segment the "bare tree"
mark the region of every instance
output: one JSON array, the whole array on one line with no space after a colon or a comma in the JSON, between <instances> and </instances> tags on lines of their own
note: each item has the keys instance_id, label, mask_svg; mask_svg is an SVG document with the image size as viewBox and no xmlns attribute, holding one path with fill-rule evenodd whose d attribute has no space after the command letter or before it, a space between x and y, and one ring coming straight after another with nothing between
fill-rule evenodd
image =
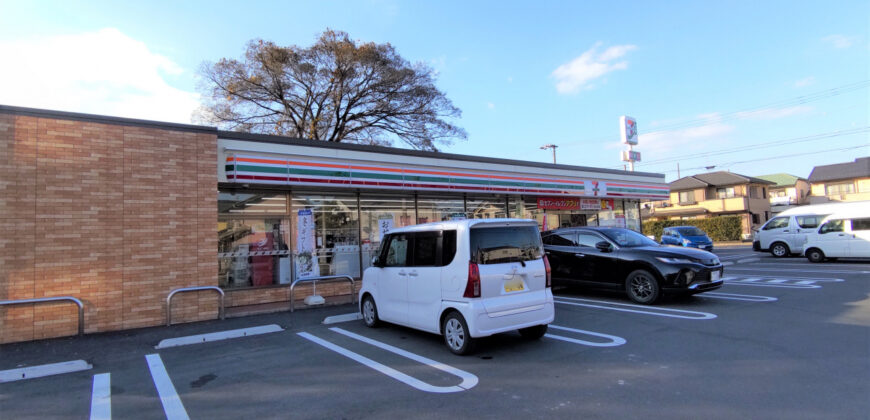
<instances>
[{"instance_id":1,"label":"bare tree","mask_svg":"<svg viewBox=\"0 0 870 420\"><path fill-rule=\"evenodd\" d=\"M313 46L306 48L296 46L282 47L260 39L249 42L244 60L222 59L215 63L203 63L201 71L204 81L200 88L205 99L198 118L230 130L285 135L334 142L348 142L389 145L397 138L415 148L436 151L436 144L448 144L454 139L466 139L466 132L446 120L461 117L461 112L434 84L434 71L420 62L412 65L400 56L390 44L361 43L351 40L346 32L325 30Z\"/></svg>"}]
</instances>

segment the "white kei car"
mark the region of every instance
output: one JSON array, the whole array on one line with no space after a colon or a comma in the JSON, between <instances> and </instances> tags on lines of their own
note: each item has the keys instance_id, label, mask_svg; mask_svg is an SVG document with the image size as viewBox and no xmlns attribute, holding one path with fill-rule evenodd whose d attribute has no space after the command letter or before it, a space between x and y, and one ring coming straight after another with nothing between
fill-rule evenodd
<instances>
[{"instance_id":1,"label":"white kei car","mask_svg":"<svg viewBox=\"0 0 870 420\"><path fill-rule=\"evenodd\" d=\"M475 339L516 329L526 338L535 339L542 337L555 317L549 265L544 254L537 223L533 220L513 219L474 219L431 223L390 230L383 238L379 254L373 258L372 265L364 271L359 297L361 314L366 325L373 328L383 321L443 335L447 347L456 354L466 354L473 351Z\"/></svg>"}]
</instances>

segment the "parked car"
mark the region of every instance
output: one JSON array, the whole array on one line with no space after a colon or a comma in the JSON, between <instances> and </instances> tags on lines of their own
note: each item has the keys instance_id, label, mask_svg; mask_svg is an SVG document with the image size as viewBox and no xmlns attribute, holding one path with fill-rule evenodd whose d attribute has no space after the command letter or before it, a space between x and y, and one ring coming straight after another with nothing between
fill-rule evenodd
<instances>
[{"instance_id":1,"label":"parked car","mask_svg":"<svg viewBox=\"0 0 870 420\"><path fill-rule=\"evenodd\" d=\"M827 260L835 260L842 257L853 258L870 258L870 213L863 212L856 214L835 214L828 217L822 222L817 231L808 235L804 245L805 255L809 261L817 263Z\"/></svg>"},{"instance_id":2,"label":"parked car","mask_svg":"<svg viewBox=\"0 0 870 420\"><path fill-rule=\"evenodd\" d=\"M753 250L759 252L770 252L773 256L778 258L803 254L804 244L807 239L807 234L814 233L818 230L819 225L824 218L834 213L849 211L859 212L864 211L870 212L870 200L860 202L833 203L802 206L789 209L778 214L763 225L758 231L754 232L753 245Z\"/></svg>"},{"instance_id":3,"label":"parked car","mask_svg":"<svg viewBox=\"0 0 870 420\"><path fill-rule=\"evenodd\" d=\"M360 308L365 324L373 328L383 321L443 335L446 344L453 353L466 354L472 351L477 338L517 329L525 338L536 339L543 336L554 317L549 264L543 250L537 224L534 220L511 219L478 219L430 223L390 230L383 239L379 254L373 258L372 265L364 271L360 293Z\"/></svg>"},{"instance_id":4,"label":"parked car","mask_svg":"<svg viewBox=\"0 0 870 420\"><path fill-rule=\"evenodd\" d=\"M706 251L683 247L663 246L637 232L623 228L584 227L580 228L565 228L547 232L543 236L544 248L551 265L554 285L583 285L625 290L630 299L640 304L653 304L663 293L692 294L718 289L723 285L722 277L724 269L717 256Z\"/></svg>"},{"instance_id":5,"label":"parked car","mask_svg":"<svg viewBox=\"0 0 870 420\"><path fill-rule=\"evenodd\" d=\"M713 251L713 242L704 231L694 226L665 227L662 232L661 241L661 245L673 245L703 249L709 251Z\"/></svg>"}]
</instances>

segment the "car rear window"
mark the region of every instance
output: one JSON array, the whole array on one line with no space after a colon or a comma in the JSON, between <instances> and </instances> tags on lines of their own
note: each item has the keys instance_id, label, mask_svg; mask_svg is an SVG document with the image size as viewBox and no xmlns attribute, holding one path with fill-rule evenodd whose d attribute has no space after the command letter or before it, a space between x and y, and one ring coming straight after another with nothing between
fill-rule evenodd
<instances>
[{"instance_id":1,"label":"car rear window","mask_svg":"<svg viewBox=\"0 0 870 420\"><path fill-rule=\"evenodd\" d=\"M535 226L518 226L514 227L490 227L472 228L470 232L470 241L472 262L479 264L493 264L536 260L541 258L543 254L540 236L538 230Z\"/></svg>"}]
</instances>

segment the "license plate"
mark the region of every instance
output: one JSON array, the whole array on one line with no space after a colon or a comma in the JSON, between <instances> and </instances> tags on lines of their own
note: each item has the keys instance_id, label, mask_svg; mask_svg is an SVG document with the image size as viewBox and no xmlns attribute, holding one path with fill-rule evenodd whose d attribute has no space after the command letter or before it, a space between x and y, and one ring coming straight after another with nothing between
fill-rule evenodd
<instances>
[{"instance_id":1,"label":"license plate","mask_svg":"<svg viewBox=\"0 0 870 420\"><path fill-rule=\"evenodd\" d=\"M714 282L719 281L721 276L720 272L718 271L713 271L715 272L711 272L711 281Z\"/></svg>"},{"instance_id":2,"label":"license plate","mask_svg":"<svg viewBox=\"0 0 870 420\"><path fill-rule=\"evenodd\" d=\"M504 282L504 288L505 292L509 292L520 291L524 290L524 286L521 279L516 279L512 280Z\"/></svg>"}]
</instances>

